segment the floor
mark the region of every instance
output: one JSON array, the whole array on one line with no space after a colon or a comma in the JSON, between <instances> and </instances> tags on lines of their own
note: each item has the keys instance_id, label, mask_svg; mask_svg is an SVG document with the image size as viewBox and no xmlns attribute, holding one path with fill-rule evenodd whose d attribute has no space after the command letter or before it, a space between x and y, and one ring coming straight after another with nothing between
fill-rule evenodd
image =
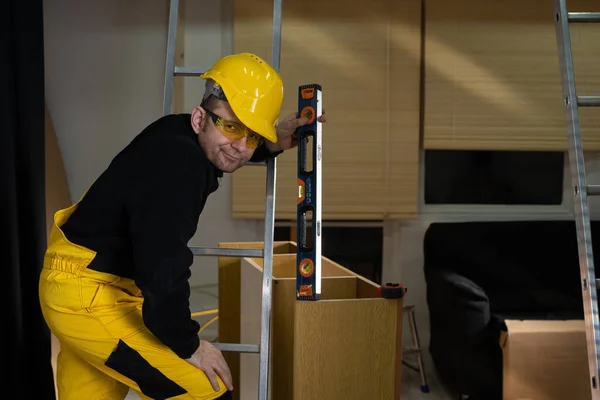
<instances>
[{"instance_id":1,"label":"floor","mask_svg":"<svg viewBox=\"0 0 600 400\"><path fill-rule=\"evenodd\" d=\"M427 371L427 378L429 386L429 393L423 393L420 389L421 382L419 373L414 371L407 367L403 366L402 387L401 400L457 400L456 396L452 397L449 393L446 393L438 381L434 371L430 367ZM126 399L127 400L137 400L141 399L133 392L130 392Z\"/></svg>"},{"instance_id":2,"label":"floor","mask_svg":"<svg viewBox=\"0 0 600 400\"><path fill-rule=\"evenodd\" d=\"M429 389L429 393L424 393L420 390L421 380L419 372L413 370L407 366L403 366L402 381L402 389L401 400L456 400L456 398L445 392L436 375L432 367L428 353L425 350L424 357L424 362ZM197 287L192 289L192 293L191 300L192 312L212 310L218 307L216 286L210 286L208 287ZM218 320L208 326L205 330L200 333L200 338L210 341L216 341L218 330ZM214 316L208 315L206 316L196 317L201 325L209 321ZM139 398L134 392L130 392L125 400L139 400ZM412 356L404 361L416 366L416 361Z\"/></svg>"}]
</instances>

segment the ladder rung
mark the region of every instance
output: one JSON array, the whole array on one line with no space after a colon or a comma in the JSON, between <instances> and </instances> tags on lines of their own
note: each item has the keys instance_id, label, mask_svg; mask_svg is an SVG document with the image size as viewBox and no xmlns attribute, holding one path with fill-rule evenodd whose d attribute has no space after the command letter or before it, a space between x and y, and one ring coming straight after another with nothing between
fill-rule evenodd
<instances>
[{"instance_id":1,"label":"ladder rung","mask_svg":"<svg viewBox=\"0 0 600 400\"><path fill-rule=\"evenodd\" d=\"M420 348L410 347L411 348L406 348L402 350L403 355L408 355L419 354L421 353L421 349Z\"/></svg>"},{"instance_id":2,"label":"ladder rung","mask_svg":"<svg viewBox=\"0 0 600 400\"><path fill-rule=\"evenodd\" d=\"M248 162L244 165L251 166L266 166L267 164L267 162L265 161L260 161L256 162Z\"/></svg>"},{"instance_id":3,"label":"ladder rung","mask_svg":"<svg viewBox=\"0 0 600 400\"><path fill-rule=\"evenodd\" d=\"M587 188L587 194L590 195L600 195L600 185L587 185L586 190Z\"/></svg>"},{"instance_id":4,"label":"ladder rung","mask_svg":"<svg viewBox=\"0 0 600 400\"><path fill-rule=\"evenodd\" d=\"M578 95L577 100L579 106L594 107L599 107L600 105L600 96L579 96Z\"/></svg>"},{"instance_id":5,"label":"ladder rung","mask_svg":"<svg viewBox=\"0 0 600 400\"><path fill-rule=\"evenodd\" d=\"M568 21L571 22L600 22L600 12L568 12Z\"/></svg>"},{"instance_id":6,"label":"ladder rung","mask_svg":"<svg viewBox=\"0 0 600 400\"><path fill-rule=\"evenodd\" d=\"M174 69L174 76L198 76L202 75L205 71L206 69L201 68L197 67L189 67L175 66Z\"/></svg>"},{"instance_id":7,"label":"ladder rung","mask_svg":"<svg viewBox=\"0 0 600 400\"><path fill-rule=\"evenodd\" d=\"M240 344L218 343L212 343L213 346L223 352L227 352L250 353L260 353L259 346L254 344Z\"/></svg>"},{"instance_id":8,"label":"ladder rung","mask_svg":"<svg viewBox=\"0 0 600 400\"><path fill-rule=\"evenodd\" d=\"M262 249L236 248L218 248L196 247L190 247L190 249L195 256L213 256L234 257L238 257L243 258L247 257L252 258L263 258L264 250Z\"/></svg>"}]
</instances>

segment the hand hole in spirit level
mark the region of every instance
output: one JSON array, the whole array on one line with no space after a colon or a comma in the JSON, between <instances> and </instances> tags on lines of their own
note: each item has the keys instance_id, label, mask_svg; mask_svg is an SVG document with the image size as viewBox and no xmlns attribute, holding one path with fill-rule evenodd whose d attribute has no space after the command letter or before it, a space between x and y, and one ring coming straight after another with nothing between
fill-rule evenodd
<instances>
[{"instance_id":1,"label":"hand hole in spirit level","mask_svg":"<svg viewBox=\"0 0 600 400\"><path fill-rule=\"evenodd\" d=\"M299 141L300 150L301 158L301 174L310 174L313 172L314 164L314 131L306 130L301 133L301 137Z\"/></svg>"},{"instance_id":2,"label":"hand hole in spirit level","mask_svg":"<svg viewBox=\"0 0 600 400\"><path fill-rule=\"evenodd\" d=\"M314 246L313 223L313 209L307 209L301 211L298 221L299 226L298 227L299 245L302 251L312 251Z\"/></svg>"}]
</instances>

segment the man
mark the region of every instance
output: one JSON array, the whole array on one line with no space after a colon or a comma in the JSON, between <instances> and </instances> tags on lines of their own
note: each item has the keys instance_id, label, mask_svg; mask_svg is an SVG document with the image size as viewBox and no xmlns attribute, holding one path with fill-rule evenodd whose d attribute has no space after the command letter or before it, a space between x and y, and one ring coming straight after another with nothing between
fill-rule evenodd
<instances>
[{"instance_id":1,"label":"man","mask_svg":"<svg viewBox=\"0 0 600 400\"><path fill-rule=\"evenodd\" d=\"M207 81L203 102L189 114L164 116L147 127L122 151L76 204L56 213L40 280L40 298L43 314L51 330L60 341L61 351L58 357L57 382L60 400L124 399L130 387L143 398L162 399L227 399L233 387L229 369L221 353L207 342L198 339L199 324L191 318L189 307L190 286L188 282L193 256L188 246L208 196L218 188L218 182L224 173L231 173L250 161L259 161L297 146L295 130L308 121L293 114L277 124L283 97L283 86L279 73L254 54L242 53L222 58L201 77Z\"/></svg>"}]
</instances>

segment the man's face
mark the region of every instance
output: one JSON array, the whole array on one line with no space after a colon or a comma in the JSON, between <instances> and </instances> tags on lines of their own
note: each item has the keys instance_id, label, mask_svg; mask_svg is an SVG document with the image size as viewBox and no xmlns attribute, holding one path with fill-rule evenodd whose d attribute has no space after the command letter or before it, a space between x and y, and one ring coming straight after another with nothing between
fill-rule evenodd
<instances>
[{"instance_id":1,"label":"man's face","mask_svg":"<svg viewBox=\"0 0 600 400\"><path fill-rule=\"evenodd\" d=\"M198 140L209 160L219 169L224 172L231 173L245 164L253 155L255 148L247 148L247 137L236 140L232 140L225 136L221 131L224 127L216 127L214 120L218 117L225 121L243 126L232 110L228 103L218 100L211 110L205 109L199 106L195 107L192 113L192 127L198 136Z\"/></svg>"}]
</instances>

